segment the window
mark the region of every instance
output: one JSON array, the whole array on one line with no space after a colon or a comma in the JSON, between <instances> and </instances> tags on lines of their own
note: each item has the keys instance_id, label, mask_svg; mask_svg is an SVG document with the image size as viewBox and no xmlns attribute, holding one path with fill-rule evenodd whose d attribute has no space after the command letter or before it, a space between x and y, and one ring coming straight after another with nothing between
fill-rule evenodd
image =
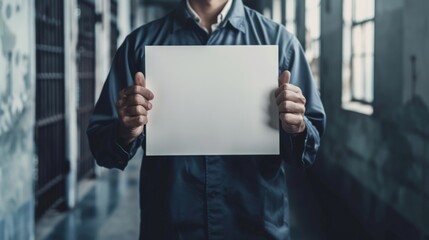
<instances>
[{"instance_id":1,"label":"window","mask_svg":"<svg viewBox=\"0 0 429 240\"><path fill-rule=\"evenodd\" d=\"M285 26L288 31L294 34L296 34L297 33L296 28L297 28L296 23L296 0L285 0L286 2L285 6L286 8L286 14L285 18L286 22Z\"/></svg>"},{"instance_id":2,"label":"window","mask_svg":"<svg viewBox=\"0 0 429 240\"><path fill-rule=\"evenodd\" d=\"M374 0L344 0L343 9L344 26L343 33L343 88L342 95L344 108L368 114L372 114L373 89L374 71L374 32L375 4ZM359 105L358 109L355 108Z\"/></svg>"},{"instance_id":3,"label":"window","mask_svg":"<svg viewBox=\"0 0 429 240\"><path fill-rule=\"evenodd\" d=\"M320 61L320 40L321 18L321 0L306 0L306 56L313 74L313 75L317 88L320 89L319 63Z\"/></svg>"},{"instance_id":4,"label":"window","mask_svg":"<svg viewBox=\"0 0 429 240\"><path fill-rule=\"evenodd\" d=\"M272 20L277 23L281 24L281 0L273 0L272 5Z\"/></svg>"},{"instance_id":5,"label":"window","mask_svg":"<svg viewBox=\"0 0 429 240\"><path fill-rule=\"evenodd\" d=\"M263 10L263 15L268 18L272 19L274 22L281 23L281 0L273 0L273 1L269 3L267 2Z\"/></svg>"}]
</instances>

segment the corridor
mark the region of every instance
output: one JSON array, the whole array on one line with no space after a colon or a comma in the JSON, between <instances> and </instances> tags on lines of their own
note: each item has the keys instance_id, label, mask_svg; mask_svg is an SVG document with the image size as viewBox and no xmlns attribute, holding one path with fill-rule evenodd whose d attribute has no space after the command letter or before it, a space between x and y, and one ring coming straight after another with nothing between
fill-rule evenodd
<instances>
[{"instance_id":1,"label":"corridor","mask_svg":"<svg viewBox=\"0 0 429 240\"><path fill-rule=\"evenodd\" d=\"M137 239L139 235L139 209L138 205L139 193L138 186L140 166L142 152L139 151L123 172L118 170L111 170L95 180L85 180L78 188L83 190L79 195L78 205L72 210L65 212L58 211L53 209L47 212L46 216L36 224L36 239L43 240L55 240L59 239L70 240L100 240ZM327 239L321 227L322 218L320 209L309 182L305 180L303 173L291 168L288 175L291 210L291 234L294 239L310 240L315 239Z\"/></svg>"},{"instance_id":2,"label":"corridor","mask_svg":"<svg viewBox=\"0 0 429 240\"><path fill-rule=\"evenodd\" d=\"M192 6L205 1L195 0L0 0L0 240L138 240L140 229L140 177L150 178L143 184L150 207L158 222L145 223L155 232L174 220L186 226L184 232L198 231L209 239L213 229L221 234L226 225L233 234L242 230L251 236L282 240L289 232L293 240L429 240L429 9L429 0L212 0L207 6L218 6L209 29L197 13L207 14ZM172 80L182 79L170 93L150 100L153 108L146 105L151 95L144 88L171 86L172 82L152 81L145 85L142 79L131 76L139 71ZM180 55L169 52L159 59L151 58L146 46L174 45L180 48ZM240 47L228 48L220 45L252 45L253 49L268 49L264 54L245 58L239 54L229 54ZM223 50L222 54L209 58L207 52L192 51L210 43ZM139 28L170 14L173 18L154 28ZM154 113L168 116L156 121L159 125L142 125ZM154 155L148 154L148 145L155 142L153 136L160 136ZM229 217L218 215L213 225L213 206L223 210ZM157 212L160 206L178 210L173 217L168 211ZM195 113L191 127L184 131L190 112ZM221 145L223 150L218 152L201 148ZM148 126L159 130L147 140ZM187 113L171 115L178 105ZM122 172L123 168L135 149L137 154ZM167 64L185 66L173 72ZM88 137L87 129L94 112L98 114L93 120ZM140 90L129 89L121 94L120 90L131 85ZM221 127L213 127L221 118L226 120ZM186 104L178 104L181 99L192 99ZM192 66L184 60L189 52ZM199 104L206 98L211 107ZM192 217L187 218L188 209L193 208ZM153 111L165 103L163 111ZM204 73L196 77L190 75L200 71ZM213 62L209 65L200 57ZM141 169L144 148L146 152Z\"/></svg>"}]
</instances>

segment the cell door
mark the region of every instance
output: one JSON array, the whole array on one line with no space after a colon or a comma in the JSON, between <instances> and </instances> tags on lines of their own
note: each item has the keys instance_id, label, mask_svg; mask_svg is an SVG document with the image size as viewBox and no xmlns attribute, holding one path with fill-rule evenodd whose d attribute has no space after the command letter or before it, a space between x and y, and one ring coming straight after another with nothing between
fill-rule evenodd
<instances>
[{"instance_id":1,"label":"cell door","mask_svg":"<svg viewBox=\"0 0 429 240\"><path fill-rule=\"evenodd\" d=\"M68 162L66 161L65 144L65 103L64 86L65 82L64 71L64 27L63 6L64 2L61 0L36 0L35 4L36 8L36 144L38 159L36 193L36 218L38 218L50 208L59 206L65 202L65 181L68 168Z\"/></svg>"},{"instance_id":2,"label":"cell door","mask_svg":"<svg viewBox=\"0 0 429 240\"><path fill-rule=\"evenodd\" d=\"M79 0L78 5L80 10L79 23L79 30L77 51L78 55L77 65L78 67L78 87L79 91L78 114L79 142L78 178L79 179L86 177L92 177L94 174L94 162L88 143L86 132L90 117L94 109L95 87L95 27L96 19L94 2L87 0Z\"/></svg>"}]
</instances>

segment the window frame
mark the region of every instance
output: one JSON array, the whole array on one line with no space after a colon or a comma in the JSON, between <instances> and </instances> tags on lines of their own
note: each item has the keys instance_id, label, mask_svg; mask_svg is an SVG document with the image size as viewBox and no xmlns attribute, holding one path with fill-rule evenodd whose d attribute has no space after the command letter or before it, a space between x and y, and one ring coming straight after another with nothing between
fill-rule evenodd
<instances>
[{"instance_id":1,"label":"window frame","mask_svg":"<svg viewBox=\"0 0 429 240\"><path fill-rule=\"evenodd\" d=\"M298 30L297 21L297 9L298 1L300 0L283 0L285 1L284 6L284 13L285 13L283 17L284 19L284 27L290 32L295 35L297 35ZM293 16L291 18L288 13L290 13L293 12ZM292 5L293 9L291 10L287 8L291 7ZM290 3L293 1L293 4Z\"/></svg>"},{"instance_id":2,"label":"window frame","mask_svg":"<svg viewBox=\"0 0 429 240\"><path fill-rule=\"evenodd\" d=\"M342 91L342 103L344 109L351 110L371 115L373 111L372 107L374 100L375 62L375 0L372 1L374 12L369 16L361 19L356 15L357 9L356 5L358 0L347 0L343 0L343 44L343 51L342 82L343 86ZM365 47L366 39L362 40L363 45L361 53L356 53L355 32L357 28L364 29L368 23L373 25L372 40L372 44L370 53ZM365 72L359 81L363 90L363 97L356 97L356 89L354 89L357 79L355 79L354 62L357 57L362 61L362 66L364 66ZM371 71L372 91L368 98L367 85L369 81L366 77L369 76L366 67L366 62L368 58L372 58L372 73ZM344 2L346 1L350 1L351 19L346 19L345 15ZM344 85L346 81L348 82L347 91L348 96L346 100L344 96L345 92ZM346 63L348 65L349 75L345 76L344 72ZM349 33L349 42L346 44L345 34ZM349 52L348 59L344 59L346 50L350 51ZM367 31L363 32L367 34ZM346 46L350 48L346 49ZM362 38L364 38L363 34Z\"/></svg>"},{"instance_id":3,"label":"window frame","mask_svg":"<svg viewBox=\"0 0 429 240\"><path fill-rule=\"evenodd\" d=\"M317 37L315 38L314 39L312 35L307 35L308 26L309 26L308 21L308 16L309 10L308 12L309 7L308 2L310 0L306 0L305 5L305 23L306 37L308 36L308 39L306 39L306 43L305 50L306 54L308 54L308 52L314 44L315 43L317 42L318 47L317 52L318 50L317 60L318 58L317 67L316 65L317 71L317 77L315 77L313 72L312 71L313 75L317 89L320 91L321 85L320 71L321 49L321 20L322 4L322 0L316 0L318 1L317 6L317 11L319 11L318 26L319 24L319 33ZM307 55L307 60L311 69L313 71L310 60L316 59L314 56L310 59Z\"/></svg>"}]
</instances>

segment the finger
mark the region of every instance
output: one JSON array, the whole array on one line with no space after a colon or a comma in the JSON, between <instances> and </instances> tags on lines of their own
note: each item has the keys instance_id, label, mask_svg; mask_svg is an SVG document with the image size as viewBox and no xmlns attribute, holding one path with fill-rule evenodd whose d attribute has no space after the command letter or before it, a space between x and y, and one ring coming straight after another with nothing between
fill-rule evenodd
<instances>
[{"instance_id":1,"label":"finger","mask_svg":"<svg viewBox=\"0 0 429 240\"><path fill-rule=\"evenodd\" d=\"M303 120L303 116L300 114L285 113L281 113L280 115L279 113L279 117L282 122L288 125L295 126L300 126Z\"/></svg>"},{"instance_id":2,"label":"finger","mask_svg":"<svg viewBox=\"0 0 429 240\"><path fill-rule=\"evenodd\" d=\"M279 78L279 86L286 84L289 84L290 83L290 79L291 75L290 71L286 70L287 71L283 71L283 72Z\"/></svg>"},{"instance_id":3,"label":"finger","mask_svg":"<svg viewBox=\"0 0 429 240\"><path fill-rule=\"evenodd\" d=\"M286 132L291 134L295 134L299 132L300 127L296 125L290 125L283 122L282 123L282 127Z\"/></svg>"},{"instance_id":4,"label":"finger","mask_svg":"<svg viewBox=\"0 0 429 240\"><path fill-rule=\"evenodd\" d=\"M288 89L288 85L282 85L278 87L275 92L275 96L277 99L277 97L281 92L289 90Z\"/></svg>"},{"instance_id":5,"label":"finger","mask_svg":"<svg viewBox=\"0 0 429 240\"><path fill-rule=\"evenodd\" d=\"M119 107L117 110L119 118L121 119L125 116L126 116L125 112L123 107Z\"/></svg>"},{"instance_id":6,"label":"finger","mask_svg":"<svg viewBox=\"0 0 429 240\"><path fill-rule=\"evenodd\" d=\"M141 95L138 94L128 95L126 102L123 106L126 107L136 106L139 105L143 106L146 110L150 110L152 108L152 104L146 99Z\"/></svg>"},{"instance_id":7,"label":"finger","mask_svg":"<svg viewBox=\"0 0 429 240\"><path fill-rule=\"evenodd\" d=\"M147 116L147 111L144 107L140 105L136 105L136 106L127 107L125 110L126 115L132 117L138 116L140 115Z\"/></svg>"},{"instance_id":8,"label":"finger","mask_svg":"<svg viewBox=\"0 0 429 240\"><path fill-rule=\"evenodd\" d=\"M116 107L119 108L123 107L124 103L125 103L126 99L122 98L119 98L116 103Z\"/></svg>"},{"instance_id":9,"label":"finger","mask_svg":"<svg viewBox=\"0 0 429 240\"><path fill-rule=\"evenodd\" d=\"M123 118L123 123L125 127L130 128L136 128L147 124L148 120L146 116L141 115L139 116L132 117L126 116Z\"/></svg>"},{"instance_id":10,"label":"finger","mask_svg":"<svg viewBox=\"0 0 429 240\"><path fill-rule=\"evenodd\" d=\"M289 90L293 91L297 93L302 94L302 93L301 89L297 86L292 84L287 84Z\"/></svg>"},{"instance_id":11,"label":"finger","mask_svg":"<svg viewBox=\"0 0 429 240\"><path fill-rule=\"evenodd\" d=\"M154 98L154 94L148 89L142 86L138 85L134 85L130 87L129 87L124 90L124 94L127 95L139 94L141 95L148 100L152 100Z\"/></svg>"},{"instance_id":12,"label":"finger","mask_svg":"<svg viewBox=\"0 0 429 240\"><path fill-rule=\"evenodd\" d=\"M299 94L302 94L302 92L300 88L294 85L290 84L285 84L280 86L276 89L275 93L275 97L276 97L283 91L289 90L295 92Z\"/></svg>"},{"instance_id":13,"label":"finger","mask_svg":"<svg viewBox=\"0 0 429 240\"><path fill-rule=\"evenodd\" d=\"M145 78L143 73L141 72L137 72L134 77L134 81L135 85L141 86L143 87L147 86L145 84Z\"/></svg>"},{"instance_id":14,"label":"finger","mask_svg":"<svg viewBox=\"0 0 429 240\"><path fill-rule=\"evenodd\" d=\"M299 94L290 90L286 90L281 92L276 96L276 101L277 105L284 101L293 101L293 102L305 104L306 102L306 101L305 97L301 94Z\"/></svg>"},{"instance_id":15,"label":"finger","mask_svg":"<svg viewBox=\"0 0 429 240\"><path fill-rule=\"evenodd\" d=\"M118 94L118 99L125 97L126 97L125 90L126 92L126 88L123 89L122 88Z\"/></svg>"},{"instance_id":16,"label":"finger","mask_svg":"<svg viewBox=\"0 0 429 240\"><path fill-rule=\"evenodd\" d=\"M280 93L282 91L286 90L290 90L300 94L302 94L302 92L300 88L292 84L285 84L283 85L282 85L277 89L276 93Z\"/></svg>"},{"instance_id":17,"label":"finger","mask_svg":"<svg viewBox=\"0 0 429 240\"><path fill-rule=\"evenodd\" d=\"M123 104L125 99L126 99L126 97L125 90L127 89L122 89L118 94L118 96L116 104L119 107Z\"/></svg>"},{"instance_id":18,"label":"finger","mask_svg":"<svg viewBox=\"0 0 429 240\"><path fill-rule=\"evenodd\" d=\"M299 104L291 101L286 101L284 102L283 102L278 105L278 109L279 113L289 113L300 114L304 114L305 112L305 107L303 104Z\"/></svg>"}]
</instances>

